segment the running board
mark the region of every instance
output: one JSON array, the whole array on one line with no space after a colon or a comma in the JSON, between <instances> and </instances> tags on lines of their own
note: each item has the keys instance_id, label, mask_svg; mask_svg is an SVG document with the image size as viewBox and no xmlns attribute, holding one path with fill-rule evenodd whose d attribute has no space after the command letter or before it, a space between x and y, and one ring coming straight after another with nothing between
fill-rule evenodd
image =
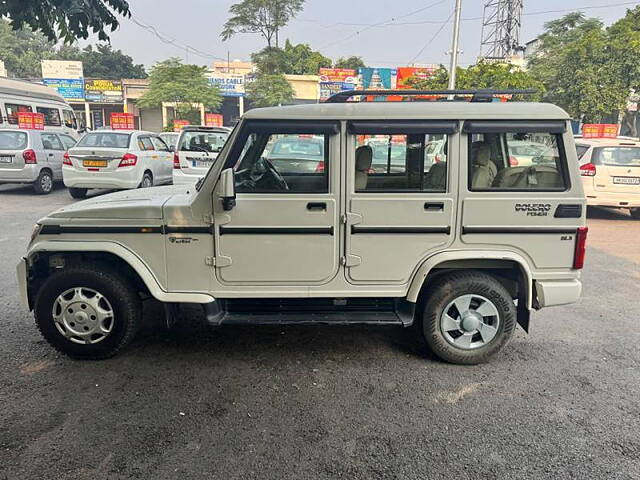
<instances>
[{"instance_id":1,"label":"running board","mask_svg":"<svg viewBox=\"0 0 640 480\"><path fill-rule=\"evenodd\" d=\"M316 325L320 324L335 325L361 324L376 325L398 325L407 327L413 324L415 305L403 299L390 299L386 308L382 308L379 301L373 303L371 309L366 308L362 301L358 301L357 308L347 304L327 309L326 301L322 308L313 308L315 302L310 302L305 308L301 308L300 302L278 302L278 308L273 308L273 304L267 304L261 309L256 308L256 304L247 304L244 310L238 301L228 302L222 300L203 305L207 321L211 326L230 325Z\"/></svg>"}]
</instances>

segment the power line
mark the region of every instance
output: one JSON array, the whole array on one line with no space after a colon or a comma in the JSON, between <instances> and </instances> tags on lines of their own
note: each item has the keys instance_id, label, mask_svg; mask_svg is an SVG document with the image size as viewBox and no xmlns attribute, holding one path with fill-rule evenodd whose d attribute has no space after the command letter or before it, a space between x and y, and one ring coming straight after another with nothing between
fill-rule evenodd
<instances>
[{"instance_id":1,"label":"power line","mask_svg":"<svg viewBox=\"0 0 640 480\"><path fill-rule=\"evenodd\" d=\"M420 50L408 63L411 64L415 62L415 61L423 52L437 37L452 18L456 10L453 10L449 16L445 21L441 22L441 26L427 42L423 46Z\"/></svg>"}]
</instances>

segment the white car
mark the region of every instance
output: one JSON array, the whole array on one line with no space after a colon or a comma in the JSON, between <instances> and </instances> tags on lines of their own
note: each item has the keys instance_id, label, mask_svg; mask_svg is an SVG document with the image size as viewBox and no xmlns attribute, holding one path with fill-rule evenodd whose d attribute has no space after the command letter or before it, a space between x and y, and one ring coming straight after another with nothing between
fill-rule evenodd
<instances>
[{"instance_id":1,"label":"white car","mask_svg":"<svg viewBox=\"0 0 640 480\"><path fill-rule=\"evenodd\" d=\"M75 144L75 140L69 135L44 131L16 129L1 129L0 134L0 184L5 183L32 184L36 194L47 194L52 191L54 182L62 180L62 168L63 156L66 150Z\"/></svg>"},{"instance_id":2,"label":"white car","mask_svg":"<svg viewBox=\"0 0 640 480\"><path fill-rule=\"evenodd\" d=\"M222 149L230 133L230 129L223 127L188 126L183 128L177 143L174 156L173 173L173 184L192 184L204 177L217 158L218 154Z\"/></svg>"},{"instance_id":3,"label":"white car","mask_svg":"<svg viewBox=\"0 0 640 480\"><path fill-rule=\"evenodd\" d=\"M640 142L624 138L610 139L582 139L576 139L576 148L579 160L582 181L588 205L624 208L629 209L633 218L640 219Z\"/></svg>"},{"instance_id":4,"label":"white car","mask_svg":"<svg viewBox=\"0 0 640 480\"><path fill-rule=\"evenodd\" d=\"M101 130L86 134L65 156L62 169L64 183L69 189L71 196L75 198L85 198L88 189L130 189L172 183L172 161L173 155L170 149L158 135L150 132Z\"/></svg>"},{"instance_id":5,"label":"white car","mask_svg":"<svg viewBox=\"0 0 640 480\"><path fill-rule=\"evenodd\" d=\"M180 134L179 132L163 132L158 135L167 145L172 151L176 151L175 150Z\"/></svg>"}]
</instances>

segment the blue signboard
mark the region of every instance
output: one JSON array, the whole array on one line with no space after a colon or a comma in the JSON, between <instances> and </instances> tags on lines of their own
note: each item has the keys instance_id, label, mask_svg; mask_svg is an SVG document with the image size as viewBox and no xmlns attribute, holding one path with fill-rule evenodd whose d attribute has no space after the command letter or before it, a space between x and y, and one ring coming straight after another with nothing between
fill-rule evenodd
<instances>
[{"instance_id":1,"label":"blue signboard","mask_svg":"<svg viewBox=\"0 0 640 480\"><path fill-rule=\"evenodd\" d=\"M59 94L64 98L70 100L84 100L84 79L54 79L44 78L43 83L48 86L56 89Z\"/></svg>"}]
</instances>

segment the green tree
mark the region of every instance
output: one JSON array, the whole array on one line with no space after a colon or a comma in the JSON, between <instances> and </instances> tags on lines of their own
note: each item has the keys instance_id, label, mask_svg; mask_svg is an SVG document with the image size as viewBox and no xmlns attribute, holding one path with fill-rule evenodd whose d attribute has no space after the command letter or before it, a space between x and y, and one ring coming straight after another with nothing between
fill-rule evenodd
<instances>
[{"instance_id":1,"label":"green tree","mask_svg":"<svg viewBox=\"0 0 640 480\"><path fill-rule=\"evenodd\" d=\"M544 85L528 72L515 65L502 63L482 62L467 68L458 67L456 71L456 88L461 89L535 89L537 93L526 98L533 100L539 99L544 91ZM415 89L436 90L446 89L448 85L449 74L447 69L442 64L430 78L422 80L415 77L409 80L409 84Z\"/></svg>"},{"instance_id":2,"label":"green tree","mask_svg":"<svg viewBox=\"0 0 640 480\"><path fill-rule=\"evenodd\" d=\"M279 47L279 31L303 9L304 0L241 0L240 2L232 5L229 10L231 16L224 25L221 35L222 39L226 41L238 33L259 33L267 42L267 47Z\"/></svg>"},{"instance_id":3,"label":"green tree","mask_svg":"<svg viewBox=\"0 0 640 480\"><path fill-rule=\"evenodd\" d=\"M331 67L331 60L323 55L319 52L312 50L308 44L300 44L294 45L287 39L283 49L275 47L266 47L251 56L253 62L260 73L271 74L297 74L302 75L306 74L317 75L321 67Z\"/></svg>"},{"instance_id":4,"label":"green tree","mask_svg":"<svg viewBox=\"0 0 640 480\"><path fill-rule=\"evenodd\" d=\"M134 64L132 57L125 54L120 50L115 50L108 44L99 44L94 47L90 45L82 49L75 46L63 46L52 55L46 58L65 60L77 60L83 62L84 76L88 78L101 78L113 80L128 78L146 78L147 74L142 64Z\"/></svg>"},{"instance_id":5,"label":"green tree","mask_svg":"<svg viewBox=\"0 0 640 480\"><path fill-rule=\"evenodd\" d=\"M287 73L289 66L289 61L283 49L268 46L258 52L251 54L251 60L260 74L278 74Z\"/></svg>"},{"instance_id":6,"label":"green tree","mask_svg":"<svg viewBox=\"0 0 640 480\"><path fill-rule=\"evenodd\" d=\"M29 29L25 29L14 31L7 21L0 20L0 58L4 61L7 71L10 76L21 78L41 78L41 61L47 54L53 50L54 45L45 38L42 34L33 32Z\"/></svg>"},{"instance_id":7,"label":"green tree","mask_svg":"<svg viewBox=\"0 0 640 480\"><path fill-rule=\"evenodd\" d=\"M264 107L273 106L291 103L294 97L294 92L292 87L283 75L275 74L261 74L252 82L246 86L247 96L254 107Z\"/></svg>"},{"instance_id":8,"label":"green tree","mask_svg":"<svg viewBox=\"0 0 640 480\"><path fill-rule=\"evenodd\" d=\"M351 56L349 57L342 57L338 59L335 63L334 67L344 69L352 69L357 71L360 68L365 68L366 66L361 56Z\"/></svg>"},{"instance_id":9,"label":"green tree","mask_svg":"<svg viewBox=\"0 0 640 480\"><path fill-rule=\"evenodd\" d=\"M0 4L0 17L10 19L10 24L15 31L27 26L34 31L40 31L51 41L56 42L60 40L70 43L80 38L87 39L90 32L97 34L100 40L105 41L109 39L107 29L112 32L118 28L119 22L116 15L130 16L129 6L127 0L2 0Z\"/></svg>"},{"instance_id":10,"label":"green tree","mask_svg":"<svg viewBox=\"0 0 640 480\"><path fill-rule=\"evenodd\" d=\"M152 108L161 106L163 102L175 103L178 116L185 119L200 121L198 110L195 104L203 104L205 108L214 111L218 109L222 101L218 88L209 84L206 74L208 68L195 65L185 65L177 58L172 58L156 64L152 67L149 78L149 90L142 95L137 104L144 108Z\"/></svg>"}]
</instances>

